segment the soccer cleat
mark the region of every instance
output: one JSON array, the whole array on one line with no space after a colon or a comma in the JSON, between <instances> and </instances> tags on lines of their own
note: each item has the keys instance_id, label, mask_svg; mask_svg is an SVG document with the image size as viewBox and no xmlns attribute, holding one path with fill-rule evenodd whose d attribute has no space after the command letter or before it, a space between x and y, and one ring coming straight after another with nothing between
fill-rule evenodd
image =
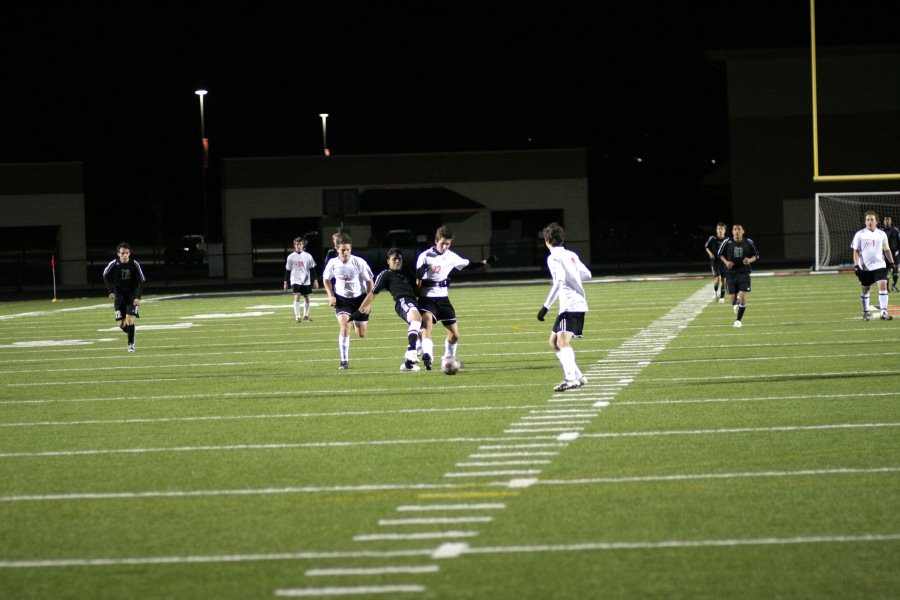
<instances>
[{"instance_id":1,"label":"soccer cleat","mask_svg":"<svg viewBox=\"0 0 900 600\"><path fill-rule=\"evenodd\" d=\"M345 370L349 368L349 362L347 361L341 361L338 369Z\"/></svg>"},{"instance_id":2,"label":"soccer cleat","mask_svg":"<svg viewBox=\"0 0 900 600\"><path fill-rule=\"evenodd\" d=\"M900 292L900 289L895 285L893 285L890 289L891 292Z\"/></svg>"},{"instance_id":3,"label":"soccer cleat","mask_svg":"<svg viewBox=\"0 0 900 600\"><path fill-rule=\"evenodd\" d=\"M407 350L404 357L407 362L414 363L418 362L418 355L415 349Z\"/></svg>"},{"instance_id":4,"label":"soccer cleat","mask_svg":"<svg viewBox=\"0 0 900 600\"><path fill-rule=\"evenodd\" d=\"M718 300L719 303L724 303L725 301L724 297L720 297Z\"/></svg>"},{"instance_id":5,"label":"soccer cleat","mask_svg":"<svg viewBox=\"0 0 900 600\"><path fill-rule=\"evenodd\" d=\"M132 344L128 344L128 352L135 352L135 347L134 343L130 343Z\"/></svg>"},{"instance_id":6,"label":"soccer cleat","mask_svg":"<svg viewBox=\"0 0 900 600\"><path fill-rule=\"evenodd\" d=\"M430 354L423 354L422 357L422 361L424 365L426 370L431 371L433 367L433 365L432 358Z\"/></svg>"},{"instance_id":7,"label":"soccer cleat","mask_svg":"<svg viewBox=\"0 0 900 600\"><path fill-rule=\"evenodd\" d=\"M400 371L403 372L419 371L420 367L414 362L410 360L406 360L400 367Z\"/></svg>"},{"instance_id":8,"label":"soccer cleat","mask_svg":"<svg viewBox=\"0 0 900 600\"><path fill-rule=\"evenodd\" d=\"M893 316L887 313L887 311L882 311L880 317L881 320L892 320Z\"/></svg>"},{"instance_id":9,"label":"soccer cleat","mask_svg":"<svg viewBox=\"0 0 900 600\"><path fill-rule=\"evenodd\" d=\"M587 383L587 379L583 374L578 380L580 386L585 386Z\"/></svg>"},{"instance_id":10,"label":"soccer cleat","mask_svg":"<svg viewBox=\"0 0 900 600\"><path fill-rule=\"evenodd\" d=\"M737 328L741 328L742 327L742 323L740 320L736 320L734 323L733 327Z\"/></svg>"},{"instance_id":11,"label":"soccer cleat","mask_svg":"<svg viewBox=\"0 0 900 600\"><path fill-rule=\"evenodd\" d=\"M307 321L311 322L312 320L309 316L305 316L301 319L304 321Z\"/></svg>"},{"instance_id":12,"label":"soccer cleat","mask_svg":"<svg viewBox=\"0 0 900 600\"><path fill-rule=\"evenodd\" d=\"M869 312L864 312L863 316L863 320L865 321L869 321L871 317L871 316Z\"/></svg>"},{"instance_id":13,"label":"soccer cleat","mask_svg":"<svg viewBox=\"0 0 900 600\"><path fill-rule=\"evenodd\" d=\"M301 318L300 317L296 317L296 319L295 319L297 323L300 323L301 322Z\"/></svg>"},{"instance_id":14,"label":"soccer cleat","mask_svg":"<svg viewBox=\"0 0 900 600\"><path fill-rule=\"evenodd\" d=\"M554 389L555 392L562 392L579 388L582 385L579 380L564 380L558 385Z\"/></svg>"}]
</instances>

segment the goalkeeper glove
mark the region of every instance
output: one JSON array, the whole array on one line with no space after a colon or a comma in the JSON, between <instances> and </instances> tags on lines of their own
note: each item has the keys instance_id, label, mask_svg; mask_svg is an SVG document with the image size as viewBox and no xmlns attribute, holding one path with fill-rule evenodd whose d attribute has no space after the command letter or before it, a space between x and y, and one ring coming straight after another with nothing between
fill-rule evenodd
<instances>
[{"instance_id":1,"label":"goalkeeper glove","mask_svg":"<svg viewBox=\"0 0 900 600\"><path fill-rule=\"evenodd\" d=\"M540 310L538 311L537 318L540 321L544 321L546 315L548 311L548 307L542 306Z\"/></svg>"},{"instance_id":2,"label":"goalkeeper glove","mask_svg":"<svg viewBox=\"0 0 900 600\"><path fill-rule=\"evenodd\" d=\"M860 275L861 269L860 265L854 265L854 269L855 273L858 277L859 273Z\"/></svg>"},{"instance_id":3,"label":"goalkeeper glove","mask_svg":"<svg viewBox=\"0 0 900 600\"><path fill-rule=\"evenodd\" d=\"M485 259L486 264L490 265L496 262L498 260L497 259L496 255L491 254L493 255L491 255Z\"/></svg>"}]
</instances>

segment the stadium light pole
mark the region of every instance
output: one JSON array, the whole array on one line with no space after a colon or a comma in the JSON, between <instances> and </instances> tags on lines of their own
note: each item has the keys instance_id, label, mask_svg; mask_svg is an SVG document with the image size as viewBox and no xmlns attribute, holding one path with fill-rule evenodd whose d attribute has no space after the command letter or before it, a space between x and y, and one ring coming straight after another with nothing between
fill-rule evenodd
<instances>
[{"instance_id":1,"label":"stadium light pole","mask_svg":"<svg viewBox=\"0 0 900 600\"><path fill-rule=\"evenodd\" d=\"M322 123L323 147L323 153L325 157L330 156L330 152L328 148L327 141L327 128L326 121L329 114L327 113L320 113L319 116L321 117Z\"/></svg>"},{"instance_id":2,"label":"stadium light pole","mask_svg":"<svg viewBox=\"0 0 900 600\"><path fill-rule=\"evenodd\" d=\"M201 129L201 139L203 152L202 169L202 196L204 236L204 242L209 244L209 228L207 182L207 176L209 161L209 143L205 133L205 125L204 98L208 91L202 88L196 90L195 93L199 98Z\"/></svg>"}]
</instances>

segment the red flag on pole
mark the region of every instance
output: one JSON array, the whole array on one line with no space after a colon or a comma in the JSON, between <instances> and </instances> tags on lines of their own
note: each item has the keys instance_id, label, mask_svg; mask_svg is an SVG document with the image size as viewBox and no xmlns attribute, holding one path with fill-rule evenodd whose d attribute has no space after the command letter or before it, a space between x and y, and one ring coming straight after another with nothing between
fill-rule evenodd
<instances>
[{"instance_id":1,"label":"red flag on pole","mask_svg":"<svg viewBox=\"0 0 900 600\"><path fill-rule=\"evenodd\" d=\"M209 163L209 142L208 138L202 138L203 150L203 167L208 169Z\"/></svg>"},{"instance_id":2,"label":"red flag on pole","mask_svg":"<svg viewBox=\"0 0 900 600\"><path fill-rule=\"evenodd\" d=\"M51 255L51 259L50 263L51 265L51 269L55 269L55 255Z\"/></svg>"}]
</instances>

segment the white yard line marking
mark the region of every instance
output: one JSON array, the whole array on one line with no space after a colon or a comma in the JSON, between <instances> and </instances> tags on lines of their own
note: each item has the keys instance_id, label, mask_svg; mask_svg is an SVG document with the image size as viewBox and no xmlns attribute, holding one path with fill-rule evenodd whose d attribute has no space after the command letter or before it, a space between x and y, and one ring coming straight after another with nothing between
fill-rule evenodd
<instances>
[{"instance_id":1,"label":"white yard line marking","mask_svg":"<svg viewBox=\"0 0 900 600\"><path fill-rule=\"evenodd\" d=\"M456 438L434 439L386 440L338 441L266 444L248 444L205 446L193 446L146 448L94 449L59 451L25 452L14 452L0 453L0 458L82 456L179 452L202 452L299 449L306 448L352 447L430 444L466 444L493 441L502 441L506 439L532 440L539 439L555 439L556 436L524 436L517 438Z\"/></svg>"},{"instance_id":2,"label":"white yard line marking","mask_svg":"<svg viewBox=\"0 0 900 600\"><path fill-rule=\"evenodd\" d=\"M533 475L540 474L542 470L536 469L522 469L520 470L510 470L462 472L460 473L455 472L445 473L443 477L450 478L479 477L495 477L521 475Z\"/></svg>"},{"instance_id":3,"label":"white yard line marking","mask_svg":"<svg viewBox=\"0 0 900 600\"><path fill-rule=\"evenodd\" d=\"M179 417L112 419L98 419L71 421L46 421L11 423L0 423L0 427L30 427L96 425L144 424L176 422L211 421L223 421L269 419L341 417L371 416L397 414L419 414L452 412L519 411L529 407L515 406L501 406L495 407L481 406L474 407L431 408L413 409L400 409L377 411L337 411L314 413L286 413L243 415L218 415Z\"/></svg>"},{"instance_id":4,"label":"white yard line marking","mask_svg":"<svg viewBox=\"0 0 900 600\"><path fill-rule=\"evenodd\" d=\"M466 462L459 462L454 465L458 467L481 467L527 465L550 464L551 460L502 460L500 461L488 461Z\"/></svg>"},{"instance_id":5,"label":"white yard line marking","mask_svg":"<svg viewBox=\"0 0 900 600\"><path fill-rule=\"evenodd\" d=\"M365 534L357 535L353 537L353 541L417 540L428 539L455 538L464 538L477 536L480 533L476 531L434 531L430 532L421 532L401 534L395 533L387 533Z\"/></svg>"},{"instance_id":6,"label":"white yard line marking","mask_svg":"<svg viewBox=\"0 0 900 600\"><path fill-rule=\"evenodd\" d=\"M501 510L506 508L506 503L483 503L469 504L462 503L458 504L437 504L415 505L402 505L395 508L399 512L419 512L442 511L469 510Z\"/></svg>"},{"instance_id":7,"label":"white yard line marking","mask_svg":"<svg viewBox=\"0 0 900 600\"><path fill-rule=\"evenodd\" d=\"M406 574L433 573L439 571L439 565L424 565L420 566L396 566L365 568L328 568L308 569L305 573L306 576L345 576L368 575L397 574Z\"/></svg>"},{"instance_id":8,"label":"white yard line marking","mask_svg":"<svg viewBox=\"0 0 900 600\"><path fill-rule=\"evenodd\" d=\"M308 588L291 588L275 589L274 595L280 597L312 597L335 596L364 595L406 593L420 593L426 590L424 586L416 584L398 584L394 585L385 585L338 587Z\"/></svg>"},{"instance_id":9,"label":"white yard line marking","mask_svg":"<svg viewBox=\"0 0 900 600\"><path fill-rule=\"evenodd\" d=\"M540 451L536 452L522 451L520 452L510 452L488 453L477 453L468 455L471 458L497 458L518 457L541 456L554 456L558 455L558 452L542 452Z\"/></svg>"},{"instance_id":10,"label":"white yard line marking","mask_svg":"<svg viewBox=\"0 0 900 600\"><path fill-rule=\"evenodd\" d=\"M464 543L449 543L427 548L406 550L378 551L318 552L313 551L286 553L225 555L167 556L120 558L79 558L36 560L0 561L0 569L64 568L73 567L102 567L128 565L145 565L202 564L300 560L317 560L351 558L388 558L421 556L435 558L451 557L463 554L518 554L538 552L577 552L602 550L667 549L706 547L729 547L751 545L769 545L839 543L862 543L891 542L900 540L900 533L863 533L854 535L832 535L802 536L787 538L772 537L740 539L676 540L646 541L618 541L588 542L560 545L528 545L481 547L472 547Z\"/></svg>"},{"instance_id":11,"label":"white yard line marking","mask_svg":"<svg viewBox=\"0 0 900 600\"><path fill-rule=\"evenodd\" d=\"M349 486L318 486L217 490L182 490L127 492L13 495L0 496L0 502L81 501L146 499L151 498L176 498L296 494L310 494L344 492L374 492L400 490L470 489L473 484L437 483L411 483L407 484L364 484ZM772 471L725 473L704 473L673 475L640 475L621 477L605 477L572 479L540 480L540 485L578 485L697 480L714 479L821 476L842 475L892 474L900 471L900 467L887 466L872 468L805 469L792 471ZM397 512L423 512L501 510L506 508L505 503L445 504L402 505L397 507ZM488 487L508 487L508 481L497 481L478 484Z\"/></svg>"},{"instance_id":12,"label":"white yard line marking","mask_svg":"<svg viewBox=\"0 0 900 600\"><path fill-rule=\"evenodd\" d=\"M539 485L579 485L600 483L606 484L702 480L751 478L824 476L833 475L882 474L900 473L900 467L880 467L878 468L843 468L782 471L741 472L733 473L706 473L671 475L657 475L622 477L602 477L590 478L551 480L544 479L539 481Z\"/></svg>"},{"instance_id":13,"label":"white yard line marking","mask_svg":"<svg viewBox=\"0 0 900 600\"><path fill-rule=\"evenodd\" d=\"M420 518L392 519L381 519L377 522L379 526L417 525L446 524L471 523L481 523L494 521L492 516L473 516L471 517L442 517Z\"/></svg>"},{"instance_id":14,"label":"white yard line marking","mask_svg":"<svg viewBox=\"0 0 900 600\"><path fill-rule=\"evenodd\" d=\"M704 430L683 430L661 431L592 433L583 434L583 437L598 438L657 436L682 435L707 435L741 433L784 432L833 430L846 429L864 429L900 427L900 422L891 422L889 423L851 423L803 426L783 426L740 428L728 428Z\"/></svg>"}]
</instances>

